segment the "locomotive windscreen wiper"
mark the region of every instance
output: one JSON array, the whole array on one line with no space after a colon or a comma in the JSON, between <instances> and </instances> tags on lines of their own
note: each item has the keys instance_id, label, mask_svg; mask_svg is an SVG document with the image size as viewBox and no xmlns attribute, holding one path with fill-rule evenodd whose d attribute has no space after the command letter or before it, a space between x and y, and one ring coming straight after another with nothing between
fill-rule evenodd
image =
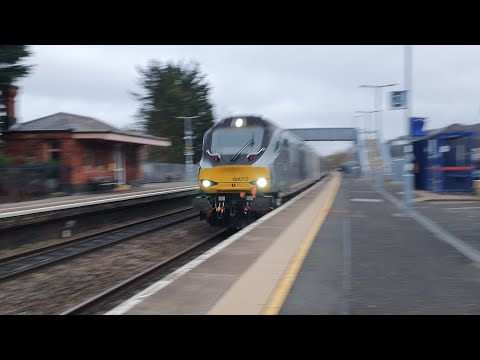
<instances>
[{"instance_id":1,"label":"locomotive windscreen wiper","mask_svg":"<svg viewBox=\"0 0 480 360\"><path fill-rule=\"evenodd\" d=\"M230 161L232 162L236 161L238 157L245 153L251 148L253 147L255 143L254 140L254 133L252 133L252 138L248 140L246 144L241 147L233 157L232 157Z\"/></svg>"}]
</instances>

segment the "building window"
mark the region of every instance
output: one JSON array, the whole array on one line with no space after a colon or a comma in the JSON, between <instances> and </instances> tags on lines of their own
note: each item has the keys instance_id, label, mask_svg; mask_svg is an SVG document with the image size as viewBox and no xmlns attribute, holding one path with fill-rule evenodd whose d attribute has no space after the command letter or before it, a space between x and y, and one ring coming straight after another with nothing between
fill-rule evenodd
<instances>
[{"instance_id":1,"label":"building window","mask_svg":"<svg viewBox=\"0 0 480 360\"><path fill-rule=\"evenodd\" d=\"M455 149L456 158L456 162L455 166L465 166L467 165L466 156L465 145L457 145Z\"/></svg>"},{"instance_id":2,"label":"building window","mask_svg":"<svg viewBox=\"0 0 480 360\"><path fill-rule=\"evenodd\" d=\"M93 155L91 150L87 150L84 154L84 166L93 166Z\"/></svg>"},{"instance_id":3,"label":"building window","mask_svg":"<svg viewBox=\"0 0 480 360\"><path fill-rule=\"evenodd\" d=\"M106 166L107 164L107 155L105 150L96 150L95 157L95 166Z\"/></svg>"},{"instance_id":4,"label":"building window","mask_svg":"<svg viewBox=\"0 0 480 360\"><path fill-rule=\"evenodd\" d=\"M61 153L60 146L60 141L56 140L53 140L48 142L48 151L47 149L48 155L48 161L59 162L60 160L60 151Z\"/></svg>"},{"instance_id":5,"label":"building window","mask_svg":"<svg viewBox=\"0 0 480 360\"><path fill-rule=\"evenodd\" d=\"M126 152L126 165L131 166L136 166L137 158L136 159L137 153L137 148L133 147L129 147Z\"/></svg>"},{"instance_id":6,"label":"building window","mask_svg":"<svg viewBox=\"0 0 480 360\"><path fill-rule=\"evenodd\" d=\"M60 152L58 151L54 151L56 152L50 152L49 159L51 161L56 162L60 161Z\"/></svg>"},{"instance_id":7,"label":"building window","mask_svg":"<svg viewBox=\"0 0 480 360\"><path fill-rule=\"evenodd\" d=\"M53 151L57 150L58 152L60 149L60 141L56 140L54 140L49 142L49 149Z\"/></svg>"}]
</instances>

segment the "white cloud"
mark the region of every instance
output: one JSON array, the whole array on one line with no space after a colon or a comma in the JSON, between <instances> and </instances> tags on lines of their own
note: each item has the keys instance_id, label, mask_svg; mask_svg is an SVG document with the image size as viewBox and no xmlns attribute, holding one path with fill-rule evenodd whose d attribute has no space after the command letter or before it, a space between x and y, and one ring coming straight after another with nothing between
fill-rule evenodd
<instances>
[{"instance_id":1,"label":"white cloud","mask_svg":"<svg viewBox=\"0 0 480 360\"><path fill-rule=\"evenodd\" d=\"M197 60L213 88L211 96L218 117L240 113L261 114L284 127L322 127L351 126L355 110L373 110L373 90L357 88L362 84L403 83L403 45L378 46L199 46L33 46L34 55L30 62L37 65L32 75L21 81L18 116L21 122L62 111L96 117L108 123L121 127L133 122L138 104L127 92L138 89L136 66L145 66L150 59L166 61ZM456 122L465 123L476 123L480 104L480 46L419 46L414 46L413 106L415 115L428 117L427 128L436 128ZM386 139L406 133L406 120L402 111L388 111L383 114L383 128ZM318 146L324 149L343 149L344 144L325 143ZM384 99L385 108L388 100L385 90Z\"/></svg>"}]
</instances>

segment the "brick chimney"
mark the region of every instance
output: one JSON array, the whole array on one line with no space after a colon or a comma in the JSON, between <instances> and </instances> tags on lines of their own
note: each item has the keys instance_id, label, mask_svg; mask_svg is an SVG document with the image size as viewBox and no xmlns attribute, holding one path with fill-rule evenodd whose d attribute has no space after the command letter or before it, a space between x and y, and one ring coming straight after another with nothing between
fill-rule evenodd
<instances>
[{"instance_id":1,"label":"brick chimney","mask_svg":"<svg viewBox=\"0 0 480 360\"><path fill-rule=\"evenodd\" d=\"M4 130L8 130L10 127L16 123L15 110L15 100L14 100L16 96L18 91L18 87L13 85L8 85L3 89L2 94L4 102L6 114L5 122L4 126Z\"/></svg>"}]
</instances>

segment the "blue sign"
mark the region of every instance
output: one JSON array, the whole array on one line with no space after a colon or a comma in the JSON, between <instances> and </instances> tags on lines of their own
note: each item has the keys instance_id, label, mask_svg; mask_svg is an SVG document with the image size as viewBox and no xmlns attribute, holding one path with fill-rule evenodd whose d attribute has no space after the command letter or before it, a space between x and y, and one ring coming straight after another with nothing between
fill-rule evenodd
<instances>
[{"instance_id":1,"label":"blue sign","mask_svg":"<svg viewBox=\"0 0 480 360\"><path fill-rule=\"evenodd\" d=\"M406 108L407 102L407 91L395 91L391 92L391 108L396 109L401 109Z\"/></svg>"},{"instance_id":2,"label":"blue sign","mask_svg":"<svg viewBox=\"0 0 480 360\"><path fill-rule=\"evenodd\" d=\"M423 136L425 135L423 128L425 121L426 118L412 117L410 119L410 136L414 137Z\"/></svg>"}]
</instances>

